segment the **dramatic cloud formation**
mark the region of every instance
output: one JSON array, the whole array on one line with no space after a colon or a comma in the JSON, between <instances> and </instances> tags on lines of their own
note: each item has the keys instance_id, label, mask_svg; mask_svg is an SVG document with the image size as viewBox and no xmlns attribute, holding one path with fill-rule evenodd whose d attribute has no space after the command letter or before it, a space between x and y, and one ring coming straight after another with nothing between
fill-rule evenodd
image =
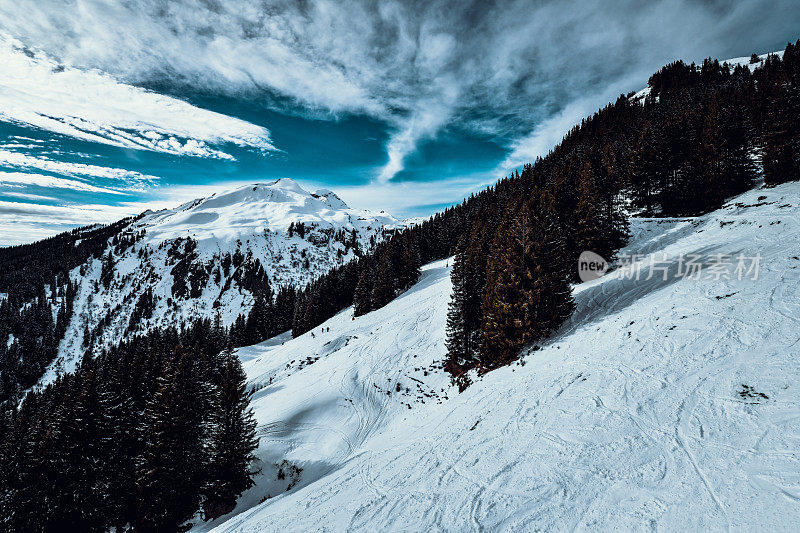
<instances>
[{"instance_id":1,"label":"dramatic cloud formation","mask_svg":"<svg viewBox=\"0 0 800 533\"><path fill-rule=\"evenodd\" d=\"M0 64L4 65L0 79L0 119L22 123L85 140L129 148L181 155L234 159L228 154L208 147L207 142L219 143L224 142L266 150L273 150L267 130L238 119L198 108L180 100L121 83L107 74L67 67L40 53L35 53L17 40L0 35Z\"/></svg>"},{"instance_id":2,"label":"dramatic cloud formation","mask_svg":"<svg viewBox=\"0 0 800 533\"><path fill-rule=\"evenodd\" d=\"M355 206L414 214L454 201L551 149L571 126L620 94L643 87L652 71L675 59L697 61L709 56L725 58L777 50L799 36L800 13L794 0L671 0L606 2L506 0L487 1L351 0L17 0L0 4L0 125L25 123L55 133L49 139L17 136L0 147L0 195L9 200L0 203L0 244L27 238L8 233L25 225L24 236L46 234L36 224L67 227L134 212L157 201L159 205L232 182L305 167L312 182L331 170L339 177L323 184L340 192ZM124 162L99 151L84 160L76 150L63 149L65 160L46 155L42 146L62 142L60 135L135 150ZM185 101L191 95L247 103L230 112L247 120L209 111ZM370 124L361 137L336 136L356 130L327 130L316 139L317 123L346 124L351 118ZM178 177L175 169L196 155L232 166L204 166L204 178L191 181L199 169L188 165ZM243 163L233 152L238 148L263 154L262 160ZM294 142L294 153L280 144L271 120L283 120L283 142ZM147 159L141 151L175 157L174 161ZM341 153L353 154L347 167L335 168ZM133 200L124 204L97 199L119 197ZM272 157L292 166L262 163ZM273 115L261 116L252 107L264 108ZM149 190L158 183L159 196Z\"/></svg>"},{"instance_id":3,"label":"dramatic cloud formation","mask_svg":"<svg viewBox=\"0 0 800 533\"><path fill-rule=\"evenodd\" d=\"M213 90L255 92L265 89L280 97L273 104L297 113L363 113L386 120L394 129L386 147L388 162L376 174L383 182L392 179L421 140L435 136L445 125L481 131L506 139L516 155L511 160L537 156L562 134L561 127L603 103L610 87L627 91L638 74L641 81L655 68L670 60L766 50L758 47L781 45L800 25L800 12L793 1L633 1L607 2L503 0L494 2L410 1L292 1L212 0L116 0L20 0L0 6L0 25L6 32L70 65L100 69L134 83L163 82L164 78ZM541 124L549 119L554 132L545 133Z\"/></svg>"}]
</instances>

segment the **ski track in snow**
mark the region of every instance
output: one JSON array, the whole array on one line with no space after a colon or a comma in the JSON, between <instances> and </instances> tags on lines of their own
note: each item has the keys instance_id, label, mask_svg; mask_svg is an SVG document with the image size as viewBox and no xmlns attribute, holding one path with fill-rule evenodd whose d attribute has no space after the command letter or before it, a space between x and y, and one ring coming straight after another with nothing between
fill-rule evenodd
<instances>
[{"instance_id":1,"label":"ski track in snow","mask_svg":"<svg viewBox=\"0 0 800 533\"><path fill-rule=\"evenodd\" d=\"M800 327L800 183L748 192L714 213L698 218L634 221L631 241L624 254L762 254L759 280L674 279L675 264L665 282L658 273L649 280L626 279L621 269L574 288L577 310L572 319L540 350L527 352L523 362L485 375L459 395L436 364L444 355L445 318L450 292L450 259L425 266L420 282L386 307L353 320L350 308L299 339L280 338L238 350L252 384L259 388L253 400L262 439L258 453L265 470L232 515L197 528L228 532L294 531L733 530L779 531L794 529L800 518ZM257 503L274 484L274 465L285 458L305 469L299 486ZM745 385L769 398L750 398L742 393ZM412 393L395 393L397 380ZM650 259L644 257L642 273L647 277Z\"/></svg>"}]
</instances>

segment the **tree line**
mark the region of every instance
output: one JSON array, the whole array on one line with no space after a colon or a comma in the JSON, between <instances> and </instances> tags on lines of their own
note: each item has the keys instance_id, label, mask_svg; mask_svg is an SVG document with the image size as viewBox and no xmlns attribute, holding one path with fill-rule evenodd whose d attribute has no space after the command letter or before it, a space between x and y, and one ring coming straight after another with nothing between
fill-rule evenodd
<instances>
[{"instance_id":1,"label":"tree line","mask_svg":"<svg viewBox=\"0 0 800 533\"><path fill-rule=\"evenodd\" d=\"M106 226L82 227L30 244L0 248L0 402L10 398L17 398L21 392L36 383L56 356L73 311L76 286L70 279L70 271L85 264L92 258L100 258L110 244L117 247L130 246L138 236L121 234L122 230L134 219L127 218Z\"/></svg>"},{"instance_id":2,"label":"tree line","mask_svg":"<svg viewBox=\"0 0 800 533\"><path fill-rule=\"evenodd\" d=\"M0 528L4 531L102 531L131 528L136 531L174 531L197 514L208 520L232 511L238 496L253 485L254 451L258 442L242 365L227 347L225 329L204 319L183 330L168 329L137 335L95 357L87 353L76 372L64 375L40 391L30 391L19 405L9 401L0 405Z\"/></svg>"},{"instance_id":3,"label":"tree line","mask_svg":"<svg viewBox=\"0 0 800 533\"><path fill-rule=\"evenodd\" d=\"M351 304L356 316L380 307L418 280L418 265L455 255L453 276L454 294L448 317L448 369L456 379L472 368L488 370L513 360L523 345L540 341L560 325L573 307L567 283L577 280L576 260L581 251L592 250L610 261L627 239L627 216L695 216L719 208L725 200L754 186L761 170L767 186L798 179L800 175L800 42L787 45L782 59L777 55L750 59L754 69L707 60L699 65L676 62L666 66L649 78L647 96L624 95L575 126L551 152L489 188L411 228L397 232L357 261L335 270L300 290L293 315L294 335L308 331Z\"/></svg>"}]
</instances>

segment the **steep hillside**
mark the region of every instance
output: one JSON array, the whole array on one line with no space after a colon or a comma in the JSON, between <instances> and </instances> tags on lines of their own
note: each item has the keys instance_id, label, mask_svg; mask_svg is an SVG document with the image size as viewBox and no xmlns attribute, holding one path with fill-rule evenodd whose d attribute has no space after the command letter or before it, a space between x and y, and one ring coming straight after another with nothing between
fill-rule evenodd
<instances>
[{"instance_id":1,"label":"steep hillside","mask_svg":"<svg viewBox=\"0 0 800 533\"><path fill-rule=\"evenodd\" d=\"M297 339L278 338L238 351L256 393L253 400L258 418L263 472L230 519L202 525L224 531L465 530L576 529L736 529L779 530L800 519L800 363L796 355L800 340L800 185L794 183L748 192L708 215L695 218L634 220L631 241L620 257L628 263L600 279L574 287L577 311L557 335L540 349L529 349L518 364L488 373L459 395L438 366L444 355L445 317L450 290L448 259L426 266L419 284L384 308L353 319L351 308ZM698 279L678 275L689 263L702 265ZM758 272L736 273L740 254L748 268L758 256Z\"/></svg>"},{"instance_id":2,"label":"steep hillside","mask_svg":"<svg viewBox=\"0 0 800 533\"><path fill-rule=\"evenodd\" d=\"M348 262L383 238L384 231L402 226L402 222L387 214L351 209L333 192L326 190L309 193L291 179L284 178L271 183L251 185L185 204L175 209L145 213L123 228L110 242L101 257L96 257L72 271L71 278L77 285L73 314L56 359L45 374L46 383L61 371L70 371L87 346L99 347L117 342L127 334L157 326L184 323L195 318L218 318L226 327L253 305L253 290L263 290L267 279L273 290L286 285L300 287L334 267Z\"/></svg>"}]
</instances>

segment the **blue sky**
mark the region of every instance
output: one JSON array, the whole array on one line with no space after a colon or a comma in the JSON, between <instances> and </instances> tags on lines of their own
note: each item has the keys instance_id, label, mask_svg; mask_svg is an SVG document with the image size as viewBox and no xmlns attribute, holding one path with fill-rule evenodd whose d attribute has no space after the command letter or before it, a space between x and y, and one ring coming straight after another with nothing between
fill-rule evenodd
<instances>
[{"instance_id":1,"label":"blue sky","mask_svg":"<svg viewBox=\"0 0 800 533\"><path fill-rule=\"evenodd\" d=\"M728 58L778 50L799 37L800 12L792 2L725 1L587 2L565 1L427 2L186 0L169 2L19 0L0 5L0 127L0 245L27 242L79 225L109 221L150 208L166 207L242 183L292 177L308 187L331 187L353 206L388 211L400 216L425 216L455 202L550 149L572 125L618 95L642 88L653 71L674 59Z\"/></svg>"}]
</instances>

